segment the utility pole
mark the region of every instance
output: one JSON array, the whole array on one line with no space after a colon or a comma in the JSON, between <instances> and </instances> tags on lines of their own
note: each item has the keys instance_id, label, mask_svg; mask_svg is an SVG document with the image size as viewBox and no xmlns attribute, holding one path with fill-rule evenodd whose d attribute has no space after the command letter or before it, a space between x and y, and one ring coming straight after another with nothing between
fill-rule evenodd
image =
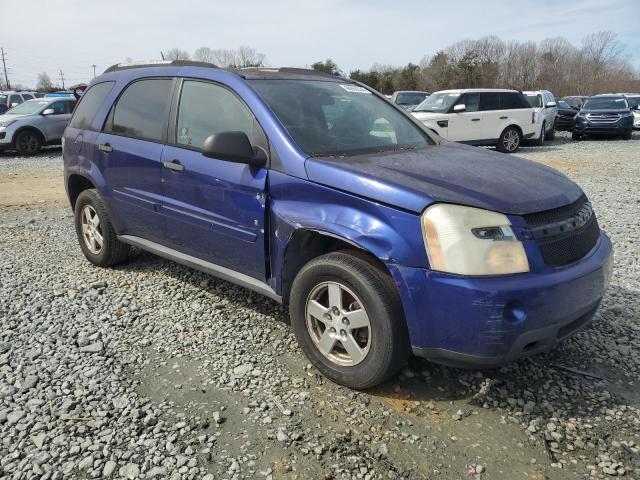
<instances>
[{"instance_id":1,"label":"utility pole","mask_svg":"<svg viewBox=\"0 0 640 480\"><path fill-rule=\"evenodd\" d=\"M96 65L94 64L92 65L93 69L93 78L97 77L96 76Z\"/></svg>"},{"instance_id":2,"label":"utility pole","mask_svg":"<svg viewBox=\"0 0 640 480\"><path fill-rule=\"evenodd\" d=\"M62 84L62 89L65 90L64 76L62 70L60 70L59 73Z\"/></svg>"},{"instance_id":3,"label":"utility pole","mask_svg":"<svg viewBox=\"0 0 640 480\"><path fill-rule=\"evenodd\" d=\"M3 48L0 48L0 52L1 52L3 66L5 79L5 82L8 90L11 90L11 88L7 73L7 71L5 59L5 53Z\"/></svg>"},{"instance_id":4,"label":"utility pole","mask_svg":"<svg viewBox=\"0 0 640 480\"><path fill-rule=\"evenodd\" d=\"M165 58L164 55L162 51L160 51L161 57L164 62Z\"/></svg>"}]
</instances>

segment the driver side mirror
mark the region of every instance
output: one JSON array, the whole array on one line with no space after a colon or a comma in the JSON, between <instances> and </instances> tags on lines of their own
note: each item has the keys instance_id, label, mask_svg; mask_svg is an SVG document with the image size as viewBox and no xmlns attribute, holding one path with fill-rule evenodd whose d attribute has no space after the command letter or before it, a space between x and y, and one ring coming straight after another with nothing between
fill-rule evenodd
<instances>
[{"instance_id":1,"label":"driver side mirror","mask_svg":"<svg viewBox=\"0 0 640 480\"><path fill-rule=\"evenodd\" d=\"M453 107L453 112L456 113L462 113L466 111L466 105L464 104L458 104Z\"/></svg>"},{"instance_id":2,"label":"driver side mirror","mask_svg":"<svg viewBox=\"0 0 640 480\"><path fill-rule=\"evenodd\" d=\"M551 101L546 104L546 108L551 108L556 107L557 103L555 101Z\"/></svg>"},{"instance_id":3,"label":"driver side mirror","mask_svg":"<svg viewBox=\"0 0 640 480\"><path fill-rule=\"evenodd\" d=\"M11 108L18 106L20 104L17 102L15 102L11 104L10 107Z\"/></svg>"},{"instance_id":4,"label":"driver side mirror","mask_svg":"<svg viewBox=\"0 0 640 480\"><path fill-rule=\"evenodd\" d=\"M266 165L267 158L265 152L259 148L254 150L246 134L240 131L228 131L213 134L206 138L203 145L202 154L208 157L236 163L243 163L260 168Z\"/></svg>"},{"instance_id":5,"label":"driver side mirror","mask_svg":"<svg viewBox=\"0 0 640 480\"><path fill-rule=\"evenodd\" d=\"M42 113L43 116L46 116L55 114L55 110L51 108L46 108Z\"/></svg>"}]
</instances>

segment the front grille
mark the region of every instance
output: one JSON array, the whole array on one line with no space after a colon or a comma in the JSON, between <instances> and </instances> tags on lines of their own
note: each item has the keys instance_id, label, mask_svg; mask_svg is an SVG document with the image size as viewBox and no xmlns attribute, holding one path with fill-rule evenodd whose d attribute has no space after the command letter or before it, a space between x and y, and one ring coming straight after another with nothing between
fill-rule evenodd
<instances>
[{"instance_id":1,"label":"front grille","mask_svg":"<svg viewBox=\"0 0 640 480\"><path fill-rule=\"evenodd\" d=\"M600 231L596 216L584 194L574 203L556 209L524 215L526 221L539 247L544 262L550 266L563 266L581 259L594 247L598 239Z\"/></svg>"},{"instance_id":2,"label":"front grille","mask_svg":"<svg viewBox=\"0 0 640 480\"><path fill-rule=\"evenodd\" d=\"M621 118L619 114L588 114L587 119L593 124L608 124L617 122Z\"/></svg>"}]
</instances>

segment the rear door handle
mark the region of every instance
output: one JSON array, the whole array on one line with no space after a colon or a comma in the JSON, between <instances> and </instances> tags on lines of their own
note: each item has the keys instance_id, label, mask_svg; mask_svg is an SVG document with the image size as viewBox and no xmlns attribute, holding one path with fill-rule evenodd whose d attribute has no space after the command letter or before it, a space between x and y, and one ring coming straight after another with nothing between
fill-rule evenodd
<instances>
[{"instance_id":1,"label":"rear door handle","mask_svg":"<svg viewBox=\"0 0 640 480\"><path fill-rule=\"evenodd\" d=\"M500 119L505 120L503 119L508 119L508 116L501 116Z\"/></svg>"},{"instance_id":2,"label":"rear door handle","mask_svg":"<svg viewBox=\"0 0 640 480\"><path fill-rule=\"evenodd\" d=\"M108 143L104 143L106 144L99 144L98 148L99 148L100 151L107 153L111 153L113 150L112 146Z\"/></svg>"},{"instance_id":3,"label":"rear door handle","mask_svg":"<svg viewBox=\"0 0 640 480\"><path fill-rule=\"evenodd\" d=\"M171 161L166 161L162 163L164 167L174 171L182 171L186 168L181 164L179 160L173 160Z\"/></svg>"},{"instance_id":4,"label":"rear door handle","mask_svg":"<svg viewBox=\"0 0 640 480\"><path fill-rule=\"evenodd\" d=\"M470 121L475 122L480 121L480 118L474 118Z\"/></svg>"}]
</instances>

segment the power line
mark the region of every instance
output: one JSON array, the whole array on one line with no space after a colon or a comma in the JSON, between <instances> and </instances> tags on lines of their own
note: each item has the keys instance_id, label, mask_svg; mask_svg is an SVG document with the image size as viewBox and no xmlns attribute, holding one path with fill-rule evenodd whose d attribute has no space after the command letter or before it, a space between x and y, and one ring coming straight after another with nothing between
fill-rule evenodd
<instances>
[{"instance_id":1,"label":"power line","mask_svg":"<svg viewBox=\"0 0 640 480\"><path fill-rule=\"evenodd\" d=\"M8 90L11 90L10 82L9 82L6 65L5 58L5 53L3 48L0 48L0 52L1 52L3 66L5 78L5 82Z\"/></svg>"}]
</instances>

